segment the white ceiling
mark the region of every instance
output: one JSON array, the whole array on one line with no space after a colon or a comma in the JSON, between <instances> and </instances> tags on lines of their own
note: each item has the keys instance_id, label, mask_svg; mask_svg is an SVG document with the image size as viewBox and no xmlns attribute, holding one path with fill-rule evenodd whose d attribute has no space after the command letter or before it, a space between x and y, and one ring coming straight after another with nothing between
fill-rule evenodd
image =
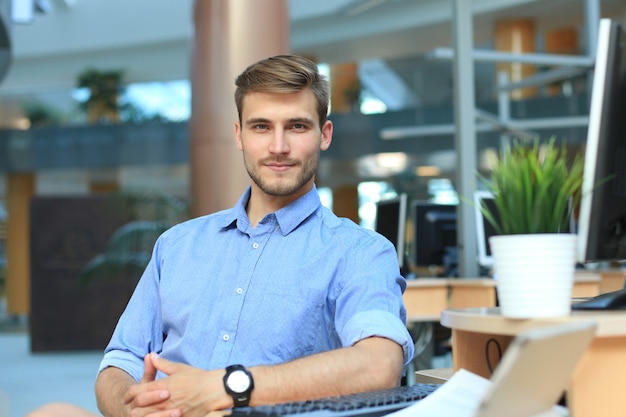
<instances>
[{"instance_id":1,"label":"white ceiling","mask_svg":"<svg viewBox=\"0 0 626 417\"><path fill-rule=\"evenodd\" d=\"M193 30L192 22L193 0L158 1L144 0L49 0L52 6L50 13L36 15L32 24L13 26L13 61L8 76L0 82L0 105L3 115L20 96L65 93L74 86L76 75L87 67L124 69L126 82L166 81L188 78L189 46ZM363 68L384 76L385 60L399 59L406 65L419 65L419 56L438 47L452 46L452 0L290 0L291 51L315 57L321 63L336 63L349 61L370 62ZM474 44L481 48L491 48L494 36L493 26L498 19L515 18L533 18L538 36L550 30L570 25L579 28L584 38L585 3L592 0L473 0L474 20ZM364 170L370 170L365 159L339 162L323 161L320 170L328 178L351 178ZM597 0L601 6L601 16L616 18L626 22L626 0ZM454 153L450 152L421 155L430 158L419 163L439 165L452 172L455 168ZM439 74L433 68L422 75L426 83L436 85ZM416 97L406 97L409 102Z\"/></svg>"},{"instance_id":2,"label":"white ceiling","mask_svg":"<svg viewBox=\"0 0 626 417\"><path fill-rule=\"evenodd\" d=\"M162 1L144 0L51 0L51 13L36 15L32 24L13 26L13 61L7 77L0 85L0 95L28 94L35 91L65 89L73 86L76 74L88 66L115 68L124 68L128 82L185 79L188 73L188 48L193 29L192 24L193 0ZM291 47L293 51L317 57L318 61L328 63L418 55L439 46L451 46L451 29L452 0L290 0ZM568 21L582 27L584 19L584 0L473 0L475 44L488 44L493 38L492 28L494 19L510 16L531 16L539 27L555 26ZM620 13L624 18L624 0L601 0L603 14Z\"/></svg>"}]
</instances>

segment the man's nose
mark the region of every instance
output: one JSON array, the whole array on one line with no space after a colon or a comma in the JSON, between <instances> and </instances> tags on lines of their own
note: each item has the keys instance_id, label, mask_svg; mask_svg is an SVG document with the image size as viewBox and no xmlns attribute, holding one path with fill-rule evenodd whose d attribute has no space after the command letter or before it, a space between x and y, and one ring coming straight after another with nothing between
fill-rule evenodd
<instances>
[{"instance_id":1,"label":"man's nose","mask_svg":"<svg viewBox=\"0 0 626 417\"><path fill-rule=\"evenodd\" d=\"M286 132L282 129L276 129L271 143L270 150L273 153L286 153L289 151L289 147L286 135Z\"/></svg>"}]
</instances>

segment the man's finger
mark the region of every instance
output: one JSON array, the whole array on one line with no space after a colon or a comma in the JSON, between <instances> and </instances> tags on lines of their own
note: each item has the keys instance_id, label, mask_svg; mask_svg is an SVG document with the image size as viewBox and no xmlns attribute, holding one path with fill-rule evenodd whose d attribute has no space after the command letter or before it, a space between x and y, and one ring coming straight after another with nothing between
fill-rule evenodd
<instances>
[{"instance_id":1,"label":"man's finger","mask_svg":"<svg viewBox=\"0 0 626 417\"><path fill-rule=\"evenodd\" d=\"M170 394L169 391L162 389L148 389L149 386L145 385L141 386L138 385L133 387L127 391L123 398L124 404L128 404L132 402L134 406L144 407L160 403L170 398Z\"/></svg>"},{"instance_id":2,"label":"man's finger","mask_svg":"<svg viewBox=\"0 0 626 417\"><path fill-rule=\"evenodd\" d=\"M155 353L151 353L150 356L152 363L157 370L169 375L181 369L184 365L167 360L159 356Z\"/></svg>"},{"instance_id":3,"label":"man's finger","mask_svg":"<svg viewBox=\"0 0 626 417\"><path fill-rule=\"evenodd\" d=\"M156 377L156 374L157 370L153 363L150 355L149 354L144 357L144 372L142 378L140 382L142 383L154 381Z\"/></svg>"}]
</instances>

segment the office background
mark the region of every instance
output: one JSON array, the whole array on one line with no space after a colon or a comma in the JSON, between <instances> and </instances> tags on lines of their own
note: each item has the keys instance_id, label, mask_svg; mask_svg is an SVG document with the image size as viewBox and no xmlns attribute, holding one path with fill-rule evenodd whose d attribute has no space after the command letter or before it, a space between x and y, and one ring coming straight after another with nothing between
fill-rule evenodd
<instances>
[{"instance_id":1,"label":"office background","mask_svg":"<svg viewBox=\"0 0 626 417\"><path fill-rule=\"evenodd\" d=\"M35 13L18 15L20 22L3 19L8 40L2 45L11 57L4 62L5 77L0 82L0 200L4 220L11 193L41 196L88 195L129 187L157 188L185 198L192 197L189 137L191 107L190 64L193 53L193 18L199 14L196 2L189 0L177 2L121 1L33 0ZM313 58L329 76L333 87L332 119L335 124L334 146L323 154L317 181L325 200L335 211L371 227L375 200L407 192L411 199L456 203L463 157L455 145L455 86L453 61L455 5L462 2L434 0L291 0L268 3L278 20L283 3L288 6L281 28L288 32L286 50ZM593 52L593 21L602 16L626 22L626 7L621 0L475 0L467 3L472 11L473 47L478 51L559 55L573 59L564 65L562 61L510 62L489 54L473 61L473 87L476 107L486 113L476 126L475 160L477 170L486 170L501 144L502 132L492 128L505 121L509 135L530 130L545 136L557 135L574 147L584 146L591 66L583 60ZM87 114L77 108L86 91L76 88L78 74L88 68L123 70L127 111L120 114L120 122L88 123ZM250 19L252 3L232 2L229 12ZM35 124L28 106L49 109L49 123ZM501 86L530 80L528 88L509 90ZM0 4L8 17L10 6L29 2L3 0ZM227 117L233 101L225 99L221 103ZM237 32L236 15L229 30Z\"/></svg>"}]
</instances>

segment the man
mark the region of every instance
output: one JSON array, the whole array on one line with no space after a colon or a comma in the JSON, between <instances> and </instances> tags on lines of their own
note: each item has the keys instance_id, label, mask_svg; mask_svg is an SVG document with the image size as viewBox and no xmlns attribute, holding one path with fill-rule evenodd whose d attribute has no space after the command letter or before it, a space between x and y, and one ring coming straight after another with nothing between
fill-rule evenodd
<instances>
[{"instance_id":1,"label":"man","mask_svg":"<svg viewBox=\"0 0 626 417\"><path fill-rule=\"evenodd\" d=\"M333 125L327 118L330 88L313 62L295 55L274 56L251 65L236 80L235 100L238 112L234 138L252 182L234 208L181 223L163 234L154 246L153 256L117 326L103 358L95 387L99 409L106 417L140 416L203 416L215 410L299 400L398 386L403 368L413 355L413 343L406 329L402 293L406 284L400 274L393 245L381 236L338 217L321 205L314 183L320 152L330 147Z\"/></svg>"}]
</instances>

